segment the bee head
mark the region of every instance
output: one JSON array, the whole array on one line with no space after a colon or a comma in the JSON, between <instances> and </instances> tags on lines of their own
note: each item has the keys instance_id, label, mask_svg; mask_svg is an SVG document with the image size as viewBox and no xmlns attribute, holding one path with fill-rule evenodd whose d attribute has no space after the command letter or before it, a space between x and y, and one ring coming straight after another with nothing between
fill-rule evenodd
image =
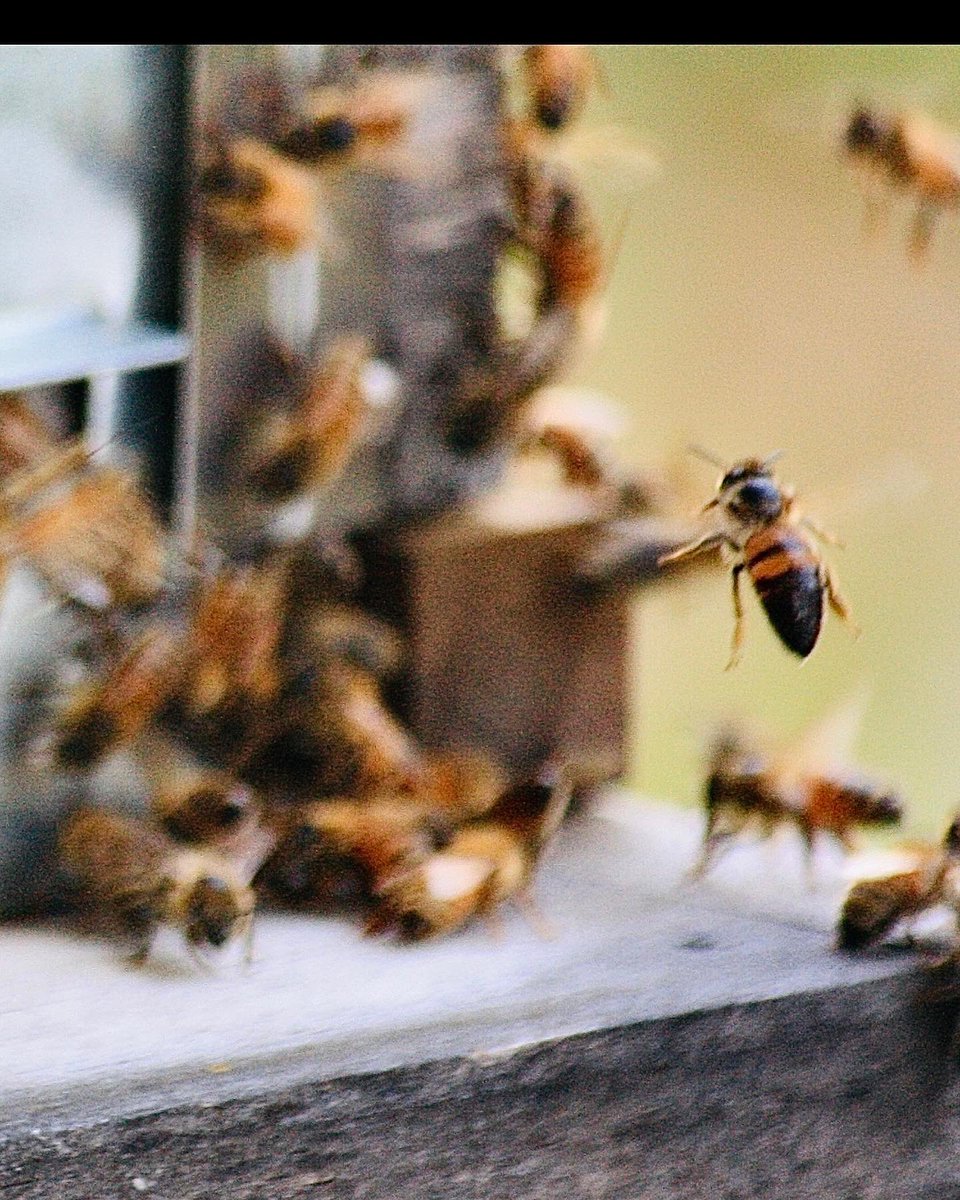
<instances>
[{"instance_id":1,"label":"bee head","mask_svg":"<svg viewBox=\"0 0 960 1200\"><path fill-rule=\"evenodd\" d=\"M782 489L774 477L771 468L779 453L764 460L751 459L741 460L724 473L718 485L717 495L708 507L718 504L730 511L737 518L750 522L775 520L783 513L784 497Z\"/></svg>"},{"instance_id":2,"label":"bee head","mask_svg":"<svg viewBox=\"0 0 960 1200\"><path fill-rule=\"evenodd\" d=\"M244 785L213 777L201 780L187 793L166 820L166 826L173 835L189 841L198 840L202 841L236 828L255 811L255 802L252 791Z\"/></svg>"},{"instance_id":3,"label":"bee head","mask_svg":"<svg viewBox=\"0 0 960 1200\"><path fill-rule=\"evenodd\" d=\"M859 105L854 111L846 127L844 135L844 143L848 152L853 155L869 153L878 149L887 135L887 123L873 111L863 105Z\"/></svg>"},{"instance_id":4,"label":"bee head","mask_svg":"<svg viewBox=\"0 0 960 1200\"><path fill-rule=\"evenodd\" d=\"M433 928L429 920L420 913L414 910L407 910L397 914L395 920L395 927L397 932L398 940L404 943L410 943L424 940L432 934Z\"/></svg>"},{"instance_id":5,"label":"bee head","mask_svg":"<svg viewBox=\"0 0 960 1200\"><path fill-rule=\"evenodd\" d=\"M186 938L193 946L208 945L218 948L224 945L234 933L238 924L249 915L248 910L241 904L236 890L224 879L214 876L203 876L193 885L187 905L185 929Z\"/></svg>"},{"instance_id":6,"label":"bee head","mask_svg":"<svg viewBox=\"0 0 960 1200\"><path fill-rule=\"evenodd\" d=\"M960 815L958 815L951 824L947 831L944 841L944 847L950 853L955 853L960 852Z\"/></svg>"}]
</instances>

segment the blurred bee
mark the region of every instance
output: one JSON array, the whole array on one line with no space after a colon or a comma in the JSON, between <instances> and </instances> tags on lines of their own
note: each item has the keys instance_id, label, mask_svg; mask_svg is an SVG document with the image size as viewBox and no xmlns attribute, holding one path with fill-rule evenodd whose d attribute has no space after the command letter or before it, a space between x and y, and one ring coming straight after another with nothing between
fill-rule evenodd
<instances>
[{"instance_id":1,"label":"blurred bee","mask_svg":"<svg viewBox=\"0 0 960 1200\"><path fill-rule=\"evenodd\" d=\"M532 433L531 444L545 449L557 459L565 482L594 496L605 512L615 518L651 513L664 500L666 488L651 475L645 476L625 472L610 454L605 454L598 440L571 426L548 424Z\"/></svg>"},{"instance_id":2,"label":"blurred bee","mask_svg":"<svg viewBox=\"0 0 960 1200\"><path fill-rule=\"evenodd\" d=\"M163 534L138 484L126 471L102 466L66 489L61 496L45 497L32 509L18 514L12 532L15 550L56 593L95 611L142 607L157 599L166 581L167 549Z\"/></svg>"},{"instance_id":3,"label":"blurred bee","mask_svg":"<svg viewBox=\"0 0 960 1200\"><path fill-rule=\"evenodd\" d=\"M868 198L868 219L872 225L878 213L877 189L901 188L910 193L917 203L909 248L914 259L922 259L928 248L936 218L940 210L960 204L960 138L919 113L886 113L865 105L859 105L852 114L844 132L844 148L851 162L862 174Z\"/></svg>"},{"instance_id":4,"label":"blurred bee","mask_svg":"<svg viewBox=\"0 0 960 1200\"><path fill-rule=\"evenodd\" d=\"M563 818L571 798L571 786L563 771L547 768L534 780L506 790L487 813L460 826L447 846L431 855L423 864L386 885L367 927L369 933L393 932L401 941L417 941L457 930L475 916L491 914L507 898L531 907L528 890L543 850Z\"/></svg>"},{"instance_id":5,"label":"blurred bee","mask_svg":"<svg viewBox=\"0 0 960 1200\"><path fill-rule=\"evenodd\" d=\"M536 390L554 379L567 365L596 312L596 304L603 280L605 256L600 234L572 173L559 163L549 162L531 151L525 132L518 127L508 130L507 138L515 218L514 243L530 256L537 281L533 324L525 337L494 354L492 368L467 381L462 394L455 402L447 436L450 444L459 451L473 451L514 430L526 404Z\"/></svg>"},{"instance_id":6,"label":"blurred bee","mask_svg":"<svg viewBox=\"0 0 960 1200\"><path fill-rule=\"evenodd\" d=\"M212 138L208 140L199 176L200 231L205 244L220 258L232 262L263 252L289 255L311 244L317 236L315 189L308 174L273 147L250 136Z\"/></svg>"},{"instance_id":7,"label":"blurred bee","mask_svg":"<svg viewBox=\"0 0 960 1200\"><path fill-rule=\"evenodd\" d=\"M49 754L54 765L65 770L88 771L131 742L151 725L178 686L181 666L181 648L179 636L161 625L145 630L115 664L107 666L101 675L74 687L55 720L54 727L47 740Z\"/></svg>"},{"instance_id":8,"label":"blurred bee","mask_svg":"<svg viewBox=\"0 0 960 1200\"><path fill-rule=\"evenodd\" d=\"M227 854L246 854L265 839L261 818L261 807L253 790L230 772L214 768L202 763L183 745L153 729L136 743L135 756L143 770L150 788L150 810L154 820L175 841L212 846Z\"/></svg>"},{"instance_id":9,"label":"blurred bee","mask_svg":"<svg viewBox=\"0 0 960 1200\"><path fill-rule=\"evenodd\" d=\"M174 706L175 721L190 740L225 764L240 766L272 730L268 718L281 691L280 650L284 620L283 601L285 584L282 571L271 566L224 566L201 581L197 590L181 647L182 660Z\"/></svg>"},{"instance_id":10,"label":"blurred bee","mask_svg":"<svg viewBox=\"0 0 960 1200\"><path fill-rule=\"evenodd\" d=\"M271 413L256 429L245 451L242 472L247 484L260 500L273 503L282 502L328 485L339 475L357 443L368 401L363 374L370 360L370 346L363 337L345 336L334 341L320 360L308 370L301 398L292 411Z\"/></svg>"},{"instance_id":11,"label":"blurred bee","mask_svg":"<svg viewBox=\"0 0 960 1200\"><path fill-rule=\"evenodd\" d=\"M795 494L775 480L771 467L779 456L779 452L764 459L743 459L723 471L715 496L701 511L717 510L719 519L712 529L659 559L660 565L681 561L691 556L721 547L733 556L732 580L735 623L728 670L738 662L742 651L744 615L739 585L742 572L746 569L774 631L788 649L804 659L811 653L818 639L822 623L824 596L837 616L853 625L849 609L840 595L832 575L805 531L826 537L808 518L799 515L794 508ZM722 463L698 449L697 453L720 467Z\"/></svg>"},{"instance_id":12,"label":"blurred bee","mask_svg":"<svg viewBox=\"0 0 960 1200\"><path fill-rule=\"evenodd\" d=\"M487 813L507 790L509 781L503 767L487 752L478 748L456 748L429 752L424 756L422 784L411 792L413 802L425 805L429 810L441 813L457 824Z\"/></svg>"},{"instance_id":13,"label":"blurred bee","mask_svg":"<svg viewBox=\"0 0 960 1200\"><path fill-rule=\"evenodd\" d=\"M321 802L290 810L274 810L271 815L278 842L257 876L257 887L279 901L300 908L369 908L382 888L411 870L450 840L452 826L441 815L386 796L366 801L344 799Z\"/></svg>"},{"instance_id":14,"label":"blurred bee","mask_svg":"<svg viewBox=\"0 0 960 1200\"><path fill-rule=\"evenodd\" d=\"M960 914L960 817L950 825L941 847L931 848L922 854L913 869L882 878L862 880L853 885L844 900L837 926L837 945L840 950L857 951L875 945L896 926L939 904L947 904Z\"/></svg>"},{"instance_id":15,"label":"blurred bee","mask_svg":"<svg viewBox=\"0 0 960 1200\"><path fill-rule=\"evenodd\" d=\"M523 61L535 119L545 129L555 131L564 127L580 113L596 77L596 65L590 48L580 45L530 45L523 52Z\"/></svg>"},{"instance_id":16,"label":"blurred bee","mask_svg":"<svg viewBox=\"0 0 960 1200\"><path fill-rule=\"evenodd\" d=\"M19 396L0 395L0 555L6 565L15 558L25 562L62 598L97 611L141 606L155 599L164 585L167 553L163 533L144 494L130 473L116 467L92 464L93 454L78 440L61 442Z\"/></svg>"},{"instance_id":17,"label":"blurred bee","mask_svg":"<svg viewBox=\"0 0 960 1200\"><path fill-rule=\"evenodd\" d=\"M231 261L261 252L290 254L318 240L323 218L316 186L319 181L311 168L351 165L389 166L388 150L408 126L416 91L413 81L382 75L351 88L296 89L276 71L265 70L243 74L228 85L217 121L206 139L199 177L201 234L216 254Z\"/></svg>"},{"instance_id":18,"label":"blurred bee","mask_svg":"<svg viewBox=\"0 0 960 1200\"><path fill-rule=\"evenodd\" d=\"M359 81L353 88L331 87L312 88L304 94L287 129L277 135L275 143L278 149L296 161L318 166L348 161L351 165L383 163L383 150L397 141L408 130L419 85L415 79L388 73L378 73L374 77Z\"/></svg>"},{"instance_id":19,"label":"blurred bee","mask_svg":"<svg viewBox=\"0 0 960 1200\"><path fill-rule=\"evenodd\" d=\"M242 935L246 944L246 960L250 959L255 896L240 868L213 852L179 847L144 822L105 811L83 808L74 811L63 825L58 842L60 863L79 888L80 896L134 945L129 961L141 965L148 958L155 933L161 925L175 926L182 934L191 953L224 946L229 940Z\"/></svg>"},{"instance_id":20,"label":"blurred bee","mask_svg":"<svg viewBox=\"0 0 960 1200\"><path fill-rule=\"evenodd\" d=\"M853 848L852 831L856 826L898 824L902 816L902 802L892 791L876 781L836 765L807 763L795 748L778 758L763 753L735 728L724 728L713 738L704 790L706 824L701 854L690 875L701 878L713 864L720 850L751 828L765 838L786 824L795 827L803 838L809 866L819 837L830 836L847 851ZM837 719L834 713L822 725Z\"/></svg>"}]
</instances>

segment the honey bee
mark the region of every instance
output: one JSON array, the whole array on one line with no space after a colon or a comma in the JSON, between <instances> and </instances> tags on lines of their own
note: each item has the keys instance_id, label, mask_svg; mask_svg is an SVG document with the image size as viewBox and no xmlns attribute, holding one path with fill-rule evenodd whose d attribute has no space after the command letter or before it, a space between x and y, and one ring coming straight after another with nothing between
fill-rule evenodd
<instances>
[{"instance_id":1,"label":"honey bee","mask_svg":"<svg viewBox=\"0 0 960 1200\"><path fill-rule=\"evenodd\" d=\"M250 958L255 895L239 868L214 852L178 847L158 831L138 819L82 807L71 814L63 825L58 842L59 861L75 881L83 898L135 946L129 960L138 965L147 961L156 930L162 925L171 925L181 932L191 953L223 946L234 937L242 936L246 944L246 959Z\"/></svg>"},{"instance_id":2,"label":"honey bee","mask_svg":"<svg viewBox=\"0 0 960 1200\"><path fill-rule=\"evenodd\" d=\"M815 647L822 625L824 596L835 614L854 628L851 614L836 585L834 578L806 532L826 537L809 519L796 513L794 492L777 482L771 469L780 453L762 459L742 459L723 471L715 496L701 511L719 510L718 526L660 558L659 565L681 561L691 556L722 547L733 556L732 581L735 622L728 670L738 663L742 651L744 615L739 585L741 573L746 569L771 624L786 649L805 659ZM722 466L717 460L697 450L707 460Z\"/></svg>"},{"instance_id":3,"label":"honey bee","mask_svg":"<svg viewBox=\"0 0 960 1200\"><path fill-rule=\"evenodd\" d=\"M65 770L88 771L133 740L151 725L178 685L181 655L180 636L161 625L146 629L116 662L99 676L74 688L57 718L49 739L51 759L55 765Z\"/></svg>"},{"instance_id":4,"label":"honey bee","mask_svg":"<svg viewBox=\"0 0 960 1200\"><path fill-rule=\"evenodd\" d=\"M261 252L289 255L311 244L316 238L316 193L309 175L269 144L250 136L209 139L199 177L200 234L213 253L226 261L233 262Z\"/></svg>"},{"instance_id":5,"label":"honey bee","mask_svg":"<svg viewBox=\"0 0 960 1200\"><path fill-rule=\"evenodd\" d=\"M463 394L455 402L447 436L454 449L470 452L485 446L498 437L514 431L525 406L535 391L556 377L569 363L589 324L603 279L605 256L599 231L571 172L534 154L523 131L514 128L507 137L515 215L515 244L530 256L537 279L533 324L525 337L495 353L492 370L468 381Z\"/></svg>"},{"instance_id":6,"label":"honey bee","mask_svg":"<svg viewBox=\"0 0 960 1200\"><path fill-rule=\"evenodd\" d=\"M91 463L94 455L80 440L57 441L48 427L19 396L7 394L0 397L0 556L6 566L14 559L27 563L59 597L96 611L140 607L155 599L164 585L167 552L163 534L147 500L131 474L119 468Z\"/></svg>"},{"instance_id":7,"label":"honey bee","mask_svg":"<svg viewBox=\"0 0 960 1200\"><path fill-rule=\"evenodd\" d=\"M960 817L952 822L940 847L926 849L913 869L882 878L862 880L851 887L843 903L837 927L837 947L845 951L860 951L876 944L897 925L937 905L947 903L960 914Z\"/></svg>"},{"instance_id":8,"label":"honey bee","mask_svg":"<svg viewBox=\"0 0 960 1200\"><path fill-rule=\"evenodd\" d=\"M242 472L249 487L264 502L281 502L328 485L339 475L356 446L367 405L367 395L363 380L364 370L370 359L370 346L363 337L347 336L334 341L324 356L309 370L301 399L292 412L273 413L256 429L253 440L247 447Z\"/></svg>"},{"instance_id":9,"label":"honey bee","mask_svg":"<svg viewBox=\"0 0 960 1200\"><path fill-rule=\"evenodd\" d=\"M736 728L721 729L712 744L704 790L706 824L701 855L691 873L694 878L702 877L713 864L719 851L750 828L766 838L783 825L792 825L802 836L810 866L817 839L829 835L846 850L852 849L852 832L855 826L897 824L902 817L902 805L898 796L881 783L839 766L815 765L793 760L796 750L778 758L762 752Z\"/></svg>"},{"instance_id":10,"label":"honey bee","mask_svg":"<svg viewBox=\"0 0 960 1200\"><path fill-rule=\"evenodd\" d=\"M613 518L650 513L662 500L665 489L652 478L626 473L603 449L596 439L571 426L547 423L531 439L533 444L548 450L559 462L564 482L592 494Z\"/></svg>"},{"instance_id":11,"label":"honey bee","mask_svg":"<svg viewBox=\"0 0 960 1200\"><path fill-rule=\"evenodd\" d=\"M325 165L348 161L352 164L382 160L382 151L405 133L411 120L413 99L418 91L416 81L383 72L372 78L360 81L353 88L323 87L309 89L301 99L289 128L277 135L274 145L285 154L299 162L315 165Z\"/></svg>"},{"instance_id":12,"label":"honey bee","mask_svg":"<svg viewBox=\"0 0 960 1200\"><path fill-rule=\"evenodd\" d=\"M135 755L150 785L150 809L154 820L175 841L213 846L227 854L245 853L262 830L260 805L253 789L230 772L203 764L185 746L155 729L137 741Z\"/></svg>"},{"instance_id":13,"label":"honey bee","mask_svg":"<svg viewBox=\"0 0 960 1200\"><path fill-rule=\"evenodd\" d=\"M937 125L922 113L886 113L865 105L859 105L852 114L844 132L844 148L852 163L862 172L868 192L868 217L872 219L876 212L876 200L871 197L877 186L902 189L910 193L917 201L909 248L914 259L922 259L928 249L935 221L941 210L960 204L960 139L953 133Z\"/></svg>"},{"instance_id":14,"label":"honey bee","mask_svg":"<svg viewBox=\"0 0 960 1200\"><path fill-rule=\"evenodd\" d=\"M276 810L270 815L277 833L277 844L257 875L256 886L283 903L312 909L369 907L382 888L414 868L450 840L452 826L441 815L386 796L366 801L343 799L319 802L290 810Z\"/></svg>"},{"instance_id":15,"label":"honey bee","mask_svg":"<svg viewBox=\"0 0 960 1200\"><path fill-rule=\"evenodd\" d=\"M379 904L367 924L368 933L392 932L402 941L417 941L457 930L475 916L491 914L507 898L530 905L528 890L544 848L559 825L571 800L571 786L563 771L543 770L536 780L508 789L487 813L464 823L454 834L448 845L430 856L423 864L383 887Z\"/></svg>"},{"instance_id":16,"label":"honey bee","mask_svg":"<svg viewBox=\"0 0 960 1200\"><path fill-rule=\"evenodd\" d=\"M564 127L579 113L596 78L596 66L590 48L580 45L531 45L524 50L523 59L535 119L545 129L555 131Z\"/></svg>"}]
</instances>

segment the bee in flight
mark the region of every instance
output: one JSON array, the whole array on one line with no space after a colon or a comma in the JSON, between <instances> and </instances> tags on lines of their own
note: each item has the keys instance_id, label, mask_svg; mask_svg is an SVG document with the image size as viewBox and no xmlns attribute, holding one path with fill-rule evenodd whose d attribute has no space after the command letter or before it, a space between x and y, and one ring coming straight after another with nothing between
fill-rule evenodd
<instances>
[{"instance_id":1,"label":"bee in flight","mask_svg":"<svg viewBox=\"0 0 960 1200\"><path fill-rule=\"evenodd\" d=\"M888 113L860 104L852 114L844 132L844 149L853 166L861 173L868 200L867 224L876 225L889 190L899 188L909 193L917 202L910 240L910 250L914 260L922 260L928 248L936 218L942 209L960 204L960 141L954 133L939 126L921 113Z\"/></svg>"},{"instance_id":2,"label":"bee in flight","mask_svg":"<svg viewBox=\"0 0 960 1200\"><path fill-rule=\"evenodd\" d=\"M660 566L715 549L725 549L733 556L732 589L735 620L729 668L737 664L742 650L744 618L739 578L746 569L770 622L784 646L804 659L815 647L822 626L824 597L836 615L853 626L850 611L839 593L831 573L809 535L831 540L808 519L796 512L794 492L778 482L771 471L780 451L763 459L742 459L728 468L696 446L693 451L724 470L715 495L703 508L703 514L716 509L719 520L717 526L659 559Z\"/></svg>"}]
</instances>

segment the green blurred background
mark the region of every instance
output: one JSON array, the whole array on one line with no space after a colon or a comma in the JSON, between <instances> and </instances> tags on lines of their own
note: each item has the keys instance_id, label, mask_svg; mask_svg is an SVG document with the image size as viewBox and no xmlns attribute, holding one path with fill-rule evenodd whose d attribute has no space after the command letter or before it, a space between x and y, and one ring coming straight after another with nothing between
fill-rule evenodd
<instances>
[{"instance_id":1,"label":"green blurred background","mask_svg":"<svg viewBox=\"0 0 960 1200\"><path fill-rule=\"evenodd\" d=\"M841 536L845 547L825 549L864 633L857 641L831 618L812 657L802 664L780 648L751 595L744 660L735 671L725 672L732 619L728 580L712 571L644 595L636 601L634 783L648 793L692 803L697 799L701 738L718 714L756 716L787 737L862 685L870 695L857 755L864 767L900 784L909 805L906 834L937 837L960 802L960 760L954 751L960 688L960 541L954 524L960 493L955 463L960 425L960 230L955 213L939 222L926 268L917 270L905 255L910 206L899 200L883 233L865 238L862 197L839 152L839 131L854 100L920 108L960 129L960 53L954 47L701 47L615 46L597 49L602 78L584 127L619 126L650 149L662 167L642 188L627 186L612 161L584 153L584 180L612 244L623 230L611 275L606 333L577 369L574 381L598 388L624 406L631 427L623 453L639 464L656 463L693 440L730 459L784 449L781 478L795 485L812 513ZM708 499L718 472L692 459L689 467Z\"/></svg>"}]
</instances>

